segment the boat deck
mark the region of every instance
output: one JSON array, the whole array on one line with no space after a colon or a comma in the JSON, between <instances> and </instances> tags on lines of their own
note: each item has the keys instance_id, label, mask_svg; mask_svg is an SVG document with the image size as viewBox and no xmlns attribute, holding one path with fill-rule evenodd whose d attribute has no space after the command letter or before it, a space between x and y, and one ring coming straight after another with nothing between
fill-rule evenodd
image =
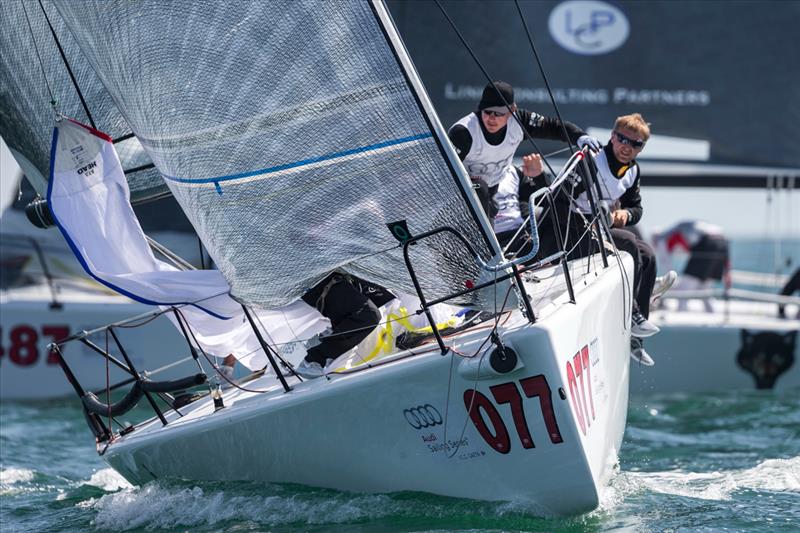
<instances>
[{"instance_id":1,"label":"boat deck","mask_svg":"<svg viewBox=\"0 0 800 533\"><path fill-rule=\"evenodd\" d=\"M538 321L545 318L557 310L560 305L569 301L566 282L561 265L554 265L523 274L524 283ZM435 338L431 335L418 345L410 349L378 354L370 359L353 353L345 354L328 367L329 371L323 381L350 378L356 373L417 356L441 353ZM449 334L446 329L441 332L447 346L457 351L473 350L483 343L496 322L504 328L513 328L529 323L521 314L508 311L478 322L473 326ZM223 396L226 406L236 405L246 410L249 401L265 394L281 397L284 390L271 370L264 373L247 376L238 382L236 387L225 388ZM570 262L569 266L576 299L580 299L581 291L598 278L593 269L601 267L600 255ZM164 414L170 426L178 427L208 415L214 411L212 400L207 396L180 409L181 414L171 411ZM289 386L296 390L313 389L318 380L302 380L288 373L285 377ZM147 433L158 429L162 424L154 418L139 426L133 435ZM587 273L587 264L592 266L592 271ZM504 293L498 297L501 302Z\"/></svg>"}]
</instances>

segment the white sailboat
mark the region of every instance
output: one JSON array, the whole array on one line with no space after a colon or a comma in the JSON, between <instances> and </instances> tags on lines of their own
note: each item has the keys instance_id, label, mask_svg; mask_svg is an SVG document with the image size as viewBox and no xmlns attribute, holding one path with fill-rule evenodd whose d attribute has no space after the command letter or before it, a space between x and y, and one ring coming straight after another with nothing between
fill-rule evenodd
<instances>
[{"instance_id":1,"label":"white sailboat","mask_svg":"<svg viewBox=\"0 0 800 533\"><path fill-rule=\"evenodd\" d=\"M650 319L661 328L661 332L644 343L657 360L658 369L631 368L631 391L637 393L705 392L729 390L787 390L800 387L800 296L780 294L791 276L779 272L797 268L798 209L795 190L800 180L800 170L791 168L751 167L723 167L648 163L648 170L652 166L655 181L685 184L698 182L709 187L694 194L694 200L677 211L674 200L676 195L664 189L654 192L647 204L663 212L654 214L662 227L685 218L692 219L700 213L698 206L704 202L726 201L732 204L730 213L717 215L715 231L732 235L730 260L732 269L724 282L707 283L708 288L690 289L680 283L666 294L660 304L653 307ZM688 253L664 254L658 259L661 271L672 267L681 270L689 257ZM749 228L751 239L741 242L743 228ZM663 204L671 205L669 219L665 216ZM743 209L752 210L742 217ZM741 218L738 227L732 221ZM761 270L754 273L744 268Z\"/></svg>"},{"instance_id":2,"label":"white sailboat","mask_svg":"<svg viewBox=\"0 0 800 533\"><path fill-rule=\"evenodd\" d=\"M163 478L289 482L356 491L421 491L464 498L528 501L545 514L576 514L596 508L615 466L625 426L628 391L632 261L629 256L596 257L568 263L553 255L531 276L501 258L497 242L382 2L288 2L215 4L140 2L55 2L64 21L203 240L271 364L228 389L157 407L156 393L164 391L140 374L125 405L145 394L159 416L139 425L114 428L116 408L98 403L63 366L83 402L103 459L134 484ZM388 348L365 355L358 347L333 363L324 378L303 381L290 370L297 358L281 343L270 344L282 319L276 317L309 287L337 268L402 293L416 293L434 337L410 349ZM88 257L93 242L81 240L83 228L67 219L79 213L83 189L110 191L126 186L121 171L105 164L111 140L64 121L56 127L48 201L60 228L90 272L101 263L114 276L109 257ZM488 310L491 319L443 332L431 315L433 305L443 302ZM195 316L178 323L183 330L212 305L193 300ZM116 212L102 212L96 219L128 232L133 226L117 225ZM197 280L215 273L160 271L163 276L190 274ZM375 336L385 339L395 319L384 321ZM583 155L578 152L564 173L571 173ZM275 310L262 324L259 313ZM200 335L199 351L211 337Z\"/></svg>"},{"instance_id":3,"label":"white sailboat","mask_svg":"<svg viewBox=\"0 0 800 533\"><path fill-rule=\"evenodd\" d=\"M647 341L648 348L658 355L658 371L633 367L631 373L631 392L643 393L699 392L721 390L771 389L784 390L800 387L800 343L797 338L800 327L800 298L733 288L728 290L720 289L668 292L661 306L651 312L651 318L661 329L660 334ZM778 314L779 304L785 307L785 317ZM752 272L747 278L752 281Z\"/></svg>"}]
</instances>

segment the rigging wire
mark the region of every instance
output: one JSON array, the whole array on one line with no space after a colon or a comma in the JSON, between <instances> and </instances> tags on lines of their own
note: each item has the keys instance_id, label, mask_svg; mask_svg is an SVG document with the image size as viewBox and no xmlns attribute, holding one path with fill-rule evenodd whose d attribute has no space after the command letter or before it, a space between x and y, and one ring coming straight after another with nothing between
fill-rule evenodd
<instances>
[{"instance_id":1,"label":"rigging wire","mask_svg":"<svg viewBox=\"0 0 800 533\"><path fill-rule=\"evenodd\" d=\"M468 415L465 419L461 431L460 435L456 442L455 448L452 453L447 455L448 458L453 458L460 448L469 422L471 418L469 415L472 411L474 407L474 402L477 395L478 382L480 379L480 370L485 357L490 350L486 350L478 361L478 366L473 384L472 393L469 405L466 410ZM449 417L450 396L452 391L452 372L455 352L451 350L451 361L445 407L443 438L444 443L448 443L447 436L447 421ZM497 329L499 325L500 317L497 313L496 300L497 285L495 282L495 316L494 325L487 336L475 351L472 356L466 356L470 358L476 357L487 343L497 334ZM509 285L505 295L501 309L505 309L506 304L510 295L513 285Z\"/></svg>"},{"instance_id":2,"label":"rigging wire","mask_svg":"<svg viewBox=\"0 0 800 533\"><path fill-rule=\"evenodd\" d=\"M526 34L527 38L546 87L556 114L563 129L564 134L570 147L572 147L560 110L553 93L547 75L545 71L531 32L520 6L518 0L513 1L518 12ZM599 217L600 224L604 230L613 246L619 267L625 282L627 282L627 275L619 257L619 252L616 245L611 237L610 229L604 217ZM586 176L586 188L590 187L590 177ZM603 246L603 240L601 235L598 235L600 242L600 246ZM625 291L623 291L623 302L625 299ZM601 196L598 200L602 199L602 194Z\"/></svg>"},{"instance_id":3,"label":"rigging wire","mask_svg":"<svg viewBox=\"0 0 800 533\"><path fill-rule=\"evenodd\" d=\"M46 74L45 68L40 54L36 40L25 5L25 2L20 2L23 9L24 14L34 47L35 52L40 66L47 89L50 96L50 104L55 110L57 103L55 97ZM21 195L21 188L20 193Z\"/></svg>"},{"instance_id":4,"label":"rigging wire","mask_svg":"<svg viewBox=\"0 0 800 533\"><path fill-rule=\"evenodd\" d=\"M66 55L56 34L44 7L41 0L38 0L39 5L47 23L65 66L86 114L93 129L97 129L97 127L90 112L82 92L78 84L71 67L66 57Z\"/></svg>"},{"instance_id":5,"label":"rigging wire","mask_svg":"<svg viewBox=\"0 0 800 533\"><path fill-rule=\"evenodd\" d=\"M439 0L434 0L437 6L444 16L457 36L473 59L476 64L490 83L494 85L494 78L491 77L486 69L465 39L449 15L441 4ZM510 114L516 122L520 125L526 140L530 141L536 152L541 154L542 152L536 143L527 131L516 113ZM550 172L554 175L556 174L549 162L544 156L542 159ZM498 93L508 109L511 110L511 103L506 101L503 95Z\"/></svg>"},{"instance_id":6,"label":"rigging wire","mask_svg":"<svg viewBox=\"0 0 800 533\"><path fill-rule=\"evenodd\" d=\"M561 125L567 143L571 151L573 150L574 146L569 136L561 114L553 93L547 76L545 72L544 68L525 18L519 4L518 0L513 0L519 14L520 19L522 23L529 43L536 60L538 66L558 119Z\"/></svg>"}]
</instances>

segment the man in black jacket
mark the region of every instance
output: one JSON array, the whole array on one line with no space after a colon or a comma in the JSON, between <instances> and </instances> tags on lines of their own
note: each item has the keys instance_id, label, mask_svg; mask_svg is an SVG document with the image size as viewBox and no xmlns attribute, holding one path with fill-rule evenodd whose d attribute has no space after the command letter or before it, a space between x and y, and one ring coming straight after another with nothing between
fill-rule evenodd
<instances>
[{"instance_id":1,"label":"man in black jacket","mask_svg":"<svg viewBox=\"0 0 800 533\"><path fill-rule=\"evenodd\" d=\"M457 121L448 131L448 135L472 181L485 212L490 219L494 218L496 209L491 200L497 191L498 186L505 175L516 171L513 165L513 158L519 146L526 137L568 141L581 147L588 145L599 150L601 145L598 140L585 134L578 126L569 122L562 122L555 118L546 117L525 109L518 109L514 100L514 91L511 85L502 81L496 81L486 85L476 110ZM566 128L569 140L563 135Z\"/></svg>"},{"instance_id":2,"label":"man in black jacket","mask_svg":"<svg viewBox=\"0 0 800 533\"><path fill-rule=\"evenodd\" d=\"M598 207L607 211L613 241L618 249L628 252L634 258L634 278L633 282L634 298L632 322L632 356L643 364L652 365L653 361L643 348L641 339L658 333L659 328L648 321L652 291L655 284L657 267L655 253L648 243L624 228L635 225L641 218L643 213L640 191L640 171L635 158L641 153L650 135L649 126L639 113L617 117L609 142L597 154L594 161L597 168L599 191L593 190ZM585 237L584 217L591 215L590 204L583 181L575 189L576 195L570 209L566 249L576 248L570 258L582 257L596 251L596 246L591 239ZM551 254L555 245L551 242L544 246L541 255ZM553 230L543 229L541 233L553 233ZM667 279L674 281L675 275Z\"/></svg>"},{"instance_id":3,"label":"man in black jacket","mask_svg":"<svg viewBox=\"0 0 800 533\"><path fill-rule=\"evenodd\" d=\"M304 302L314 307L331 322L331 331L319 337L319 344L309 348L304 359L296 368L297 373L306 378L322 377L325 368L330 362L357 345L369 335L379 323L381 315L378 309L393 299L394 295L384 288L351 275L334 272L301 296Z\"/></svg>"}]
</instances>

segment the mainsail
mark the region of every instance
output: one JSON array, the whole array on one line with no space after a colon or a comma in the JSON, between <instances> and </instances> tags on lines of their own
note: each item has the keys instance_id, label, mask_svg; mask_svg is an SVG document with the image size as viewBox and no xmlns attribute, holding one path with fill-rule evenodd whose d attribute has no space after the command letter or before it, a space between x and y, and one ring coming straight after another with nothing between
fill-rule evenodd
<instances>
[{"instance_id":1,"label":"mainsail","mask_svg":"<svg viewBox=\"0 0 800 533\"><path fill-rule=\"evenodd\" d=\"M291 302L335 268L395 289L415 292L399 246L386 224L404 220L413 235L447 225L461 231L484 258L490 257L489 241L463 175L457 175L436 117L425 110L427 97L411 84L388 32L378 19L383 6L361 1L318 2L298 1L200 3L182 0L167 3L115 1L55 2L74 38L162 175L232 288L232 294L243 302L271 309ZM473 259L454 237L441 236L415 244L410 253L420 283L431 298L461 290L480 275Z\"/></svg>"},{"instance_id":2,"label":"mainsail","mask_svg":"<svg viewBox=\"0 0 800 533\"><path fill-rule=\"evenodd\" d=\"M86 113L60 54L53 32L62 48L97 127L117 138L129 135L131 130L84 56L53 5L45 0L41 4L37 1L3 2L0 23L0 134L5 140L28 178L40 194L44 193L50 166L50 148L54 112L50 104L50 89L58 111L87 123L91 122ZM168 194L168 190L135 137L130 137L115 145L124 168L128 170L146 167L126 174L134 202ZM51 33L44 12L54 28Z\"/></svg>"}]
</instances>

